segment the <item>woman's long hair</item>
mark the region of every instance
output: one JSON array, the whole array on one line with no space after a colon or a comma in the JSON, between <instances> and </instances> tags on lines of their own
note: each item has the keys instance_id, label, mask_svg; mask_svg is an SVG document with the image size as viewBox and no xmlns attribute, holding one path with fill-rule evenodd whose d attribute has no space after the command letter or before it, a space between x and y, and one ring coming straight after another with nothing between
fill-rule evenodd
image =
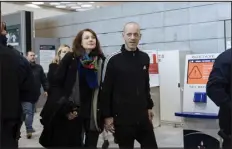
<instances>
[{"instance_id":1,"label":"woman's long hair","mask_svg":"<svg viewBox=\"0 0 232 149\"><path fill-rule=\"evenodd\" d=\"M52 60L52 64L53 63L59 64L61 60L60 57L61 51L65 48L69 48L70 50L71 51L72 51L70 47L68 45L64 44L62 45L58 48L55 58Z\"/></svg>"},{"instance_id":2,"label":"woman's long hair","mask_svg":"<svg viewBox=\"0 0 232 149\"><path fill-rule=\"evenodd\" d=\"M95 32L93 30L89 29L83 29L85 30L81 30L77 35L73 42L73 44L72 48L75 55L75 56L79 57L83 55L85 51L86 50L82 47L81 42L82 44L82 37L85 31L86 32L91 32L96 39L96 45L95 49L93 49L90 53L90 55L99 56L103 55L100 45L100 43Z\"/></svg>"}]
</instances>

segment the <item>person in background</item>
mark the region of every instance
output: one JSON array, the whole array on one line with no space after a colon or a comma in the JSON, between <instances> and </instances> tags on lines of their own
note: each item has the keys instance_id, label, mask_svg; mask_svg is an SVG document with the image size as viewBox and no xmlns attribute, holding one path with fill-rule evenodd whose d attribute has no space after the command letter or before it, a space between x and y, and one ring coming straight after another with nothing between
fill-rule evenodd
<instances>
[{"instance_id":1,"label":"person in background","mask_svg":"<svg viewBox=\"0 0 232 149\"><path fill-rule=\"evenodd\" d=\"M45 147L53 146L54 145L52 140L49 139L52 138L53 127L53 123L50 122L53 121L54 121L53 113L54 109L54 104L59 97L59 94L57 93L57 89L55 85L54 79L58 68L60 63L63 58L68 52L72 52L71 48L68 45L64 44L65 45L61 45L58 49L55 58L54 58L49 66L47 77L49 84L48 95L47 100L40 114L41 118L40 121L43 126L43 130L39 140L40 144Z\"/></svg>"},{"instance_id":2,"label":"person in background","mask_svg":"<svg viewBox=\"0 0 232 149\"><path fill-rule=\"evenodd\" d=\"M149 148L158 149L152 123L152 120L154 115L152 111L153 103L150 93L149 76L149 70L150 60L148 54L141 51L137 48L139 42L141 38L140 27L137 23L133 22L129 22L124 26L123 35L125 42L122 46L120 51L115 53L107 58L105 61L103 77L103 87L101 93L101 102L102 116L105 120L105 130L113 132L120 149L130 149L134 148L134 141L137 140L141 144L141 148Z\"/></svg>"},{"instance_id":3,"label":"person in background","mask_svg":"<svg viewBox=\"0 0 232 149\"><path fill-rule=\"evenodd\" d=\"M0 149L7 149L9 148L14 149L18 149L18 141L20 137L20 128L22 124L22 109L21 102L26 102L35 103L37 98L33 98L35 93L34 86L34 77L32 71L28 62L20 53L20 52L13 48L7 47L6 28L6 26L1 23L0 26L0 81L0 110L1 108L0 114L1 122L0 120L1 125L0 132L1 137L0 138Z\"/></svg>"},{"instance_id":4,"label":"person in background","mask_svg":"<svg viewBox=\"0 0 232 149\"><path fill-rule=\"evenodd\" d=\"M53 82L55 73L58 67L60 62L65 55L66 54L69 52L72 52L71 48L68 45L64 44L59 47L56 55L52 62L49 66L49 70L47 75L48 83L49 81L49 86L52 86L53 83L51 82Z\"/></svg>"},{"instance_id":5,"label":"person in background","mask_svg":"<svg viewBox=\"0 0 232 149\"><path fill-rule=\"evenodd\" d=\"M101 50L99 41L98 41L96 33L90 29L84 29L78 33L75 39L74 39L72 48L73 52L69 52L63 57L55 74L54 85L57 90L56 93L59 93L59 95L53 96L51 100L56 101L53 105L53 117L50 124L53 132L52 137L49 142L42 137L40 138L41 142L44 141L45 145L52 147L85 147L96 148L97 146L98 138L101 131L100 118L100 111L98 107L99 88L101 87L101 74L104 58L104 56ZM84 139L83 136L83 130L84 132Z\"/></svg>"},{"instance_id":6,"label":"person in background","mask_svg":"<svg viewBox=\"0 0 232 149\"><path fill-rule=\"evenodd\" d=\"M207 89L206 87L207 94L212 101L220 108L218 116L219 116L219 124L220 130L218 134L223 138L223 142L222 147L224 149L231 149L231 107L232 103L231 96L231 75L232 52L231 48L222 53L217 57L215 61L211 72L207 83Z\"/></svg>"},{"instance_id":7,"label":"person in background","mask_svg":"<svg viewBox=\"0 0 232 149\"><path fill-rule=\"evenodd\" d=\"M68 45L64 44L58 48L55 58L54 58L49 66L49 71L48 69L47 77L49 85L48 94L47 100L40 114L41 118L42 124L45 125L45 123L49 121L52 111L49 110L53 109L49 106L53 106L52 103L55 102L51 100L52 95L57 94L56 92L53 92L54 82L55 74L61 61L65 55L66 54L69 52L72 52L71 48ZM53 93L55 94L52 94Z\"/></svg>"},{"instance_id":8,"label":"person in background","mask_svg":"<svg viewBox=\"0 0 232 149\"><path fill-rule=\"evenodd\" d=\"M41 84L43 87L44 91L44 95L47 96L48 86L48 82L45 74L43 69L41 65L37 64L36 65L35 58L35 53L31 51L28 51L26 57L27 55L27 60L29 61L31 69L32 69L35 81L35 85L33 87L35 88L36 92L34 95L34 98L37 98L37 102L41 94ZM32 133L35 132L35 131L32 125L33 125L34 114L35 110L35 104L33 104L29 102L23 102L22 104L24 115L25 126L26 126L27 137L29 140L32 136Z\"/></svg>"}]
</instances>

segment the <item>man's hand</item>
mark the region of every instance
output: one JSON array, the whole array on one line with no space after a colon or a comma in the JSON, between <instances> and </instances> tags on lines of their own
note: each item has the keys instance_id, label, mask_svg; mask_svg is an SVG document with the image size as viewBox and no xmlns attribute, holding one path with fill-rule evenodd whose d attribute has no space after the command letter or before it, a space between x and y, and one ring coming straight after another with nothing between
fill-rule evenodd
<instances>
[{"instance_id":1,"label":"man's hand","mask_svg":"<svg viewBox=\"0 0 232 149\"><path fill-rule=\"evenodd\" d=\"M154 113L153 113L152 109L148 109L148 112L149 120L152 121L154 117Z\"/></svg>"},{"instance_id":2,"label":"man's hand","mask_svg":"<svg viewBox=\"0 0 232 149\"><path fill-rule=\"evenodd\" d=\"M114 126L113 121L114 123L113 117L108 117L110 118L105 118L105 129L108 133L109 130L111 133L114 133Z\"/></svg>"},{"instance_id":3,"label":"man's hand","mask_svg":"<svg viewBox=\"0 0 232 149\"><path fill-rule=\"evenodd\" d=\"M46 92L44 92L44 96L47 97L48 95L48 93Z\"/></svg>"}]
</instances>

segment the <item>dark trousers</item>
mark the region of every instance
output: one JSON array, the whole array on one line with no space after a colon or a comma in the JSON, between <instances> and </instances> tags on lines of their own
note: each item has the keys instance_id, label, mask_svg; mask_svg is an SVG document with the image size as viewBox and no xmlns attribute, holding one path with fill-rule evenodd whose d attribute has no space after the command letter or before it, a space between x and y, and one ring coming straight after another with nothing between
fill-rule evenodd
<instances>
[{"instance_id":1,"label":"dark trousers","mask_svg":"<svg viewBox=\"0 0 232 149\"><path fill-rule=\"evenodd\" d=\"M83 118L83 125L85 136L85 138L84 147L88 147L89 149L89 147L93 148L97 148L97 145L99 136L99 132L97 131L91 131L90 128L90 119Z\"/></svg>"},{"instance_id":2,"label":"dark trousers","mask_svg":"<svg viewBox=\"0 0 232 149\"><path fill-rule=\"evenodd\" d=\"M17 123L3 123L1 126L1 132L0 136L1 134L0 148L3 149L18 149L18 142L20 135L20 127L21 123L15 124Z\"/></svg>"},{"instance_id":3,"label":"dark trousers","mask_svg":"<svg viewBox=\"0 0 232 149\"><path fill-rule=\"evenodd\" d=\"M222 149L231 149L232 148L231 144L231 140L224 140L222 144Z\"/></svg>"},{"instance_id":4,"label":"dark trousers","mask_svg":"<svg viewBox=\"0 0 232 149\"><path fill-rule=\"evenodd\" d=\"M144 121L135 125L115 125L115 137L119 146L120 149L133 149L134 147L134 141L137 140L140 144L142 149L158 149L158 148L155 136L153 129L152 123L148 120L146 121Z\"/></svg>"},{"instance_id":5,"label":"dark trousers","mask_svg":"<svg viewBox=\"0 0 232 149\"><path fill-rule=\"evenodd\" d=\"M46 131L50 131L47 136L44 136L44 141L46 141L46 137L50 139L49 143L48 141L50 148L72 148L77 148L82 147L82 130L80 118L78 118L78 117L72 120L68 120L65 116L65 118L55 121L50 128L51 129Z\"/></svg>"}]
</instances>

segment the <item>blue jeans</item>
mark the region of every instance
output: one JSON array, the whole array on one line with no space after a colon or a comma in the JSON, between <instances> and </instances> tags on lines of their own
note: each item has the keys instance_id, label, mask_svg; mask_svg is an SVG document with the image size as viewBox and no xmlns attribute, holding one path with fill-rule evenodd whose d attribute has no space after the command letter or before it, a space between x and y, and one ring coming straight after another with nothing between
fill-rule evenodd
<instances>
[{"instance_id":1,"label":"blue jeans","mask_svg":"<svg viewBox=\"0 0 232 149\"><path fill-rule=\"evenodd\" d=\"M33 122L34 115L35 109L35 104L33 104L29 102L22 102L23 113L24 115L24 120L26 128L27 133L32 133L34 131L32 126Z\"/></svg>"}]
</instances>

